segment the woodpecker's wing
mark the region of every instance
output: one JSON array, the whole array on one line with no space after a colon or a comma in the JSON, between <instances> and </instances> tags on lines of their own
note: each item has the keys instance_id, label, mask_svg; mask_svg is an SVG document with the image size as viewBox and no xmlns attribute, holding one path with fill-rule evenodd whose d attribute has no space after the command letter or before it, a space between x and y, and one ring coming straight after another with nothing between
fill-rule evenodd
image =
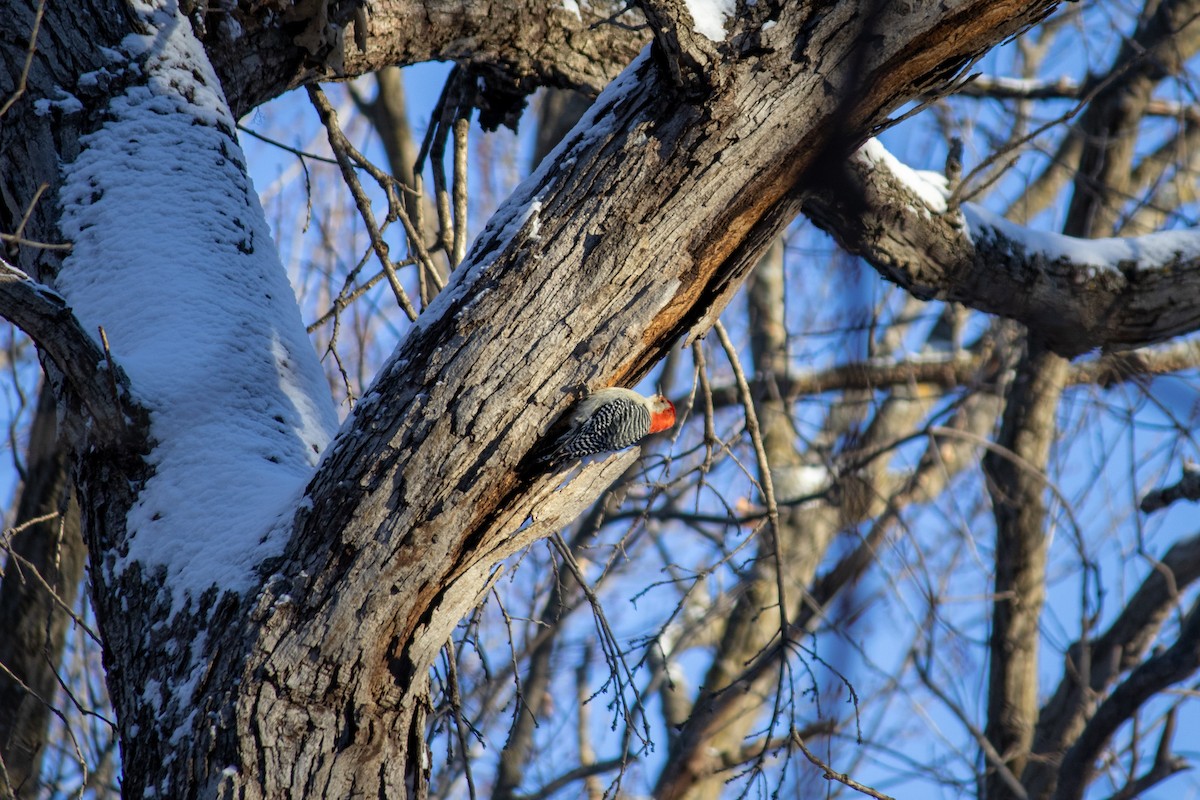
<instances>
[{"instance_id":1,"label":"woodpecker's wing","mask_svg":"<svg viewBox=\"0 0 1200 800\"><path fill-rule=\"evenodd\" d=\"M594 402L595 396L584 401L569 414L567 426L557 437L542 460L552 466L596 454L624 449L638 442L650 430L651 414L645 402L638 398L615 394L599 398L600 402Z\"/></svg>"}]
</instances>

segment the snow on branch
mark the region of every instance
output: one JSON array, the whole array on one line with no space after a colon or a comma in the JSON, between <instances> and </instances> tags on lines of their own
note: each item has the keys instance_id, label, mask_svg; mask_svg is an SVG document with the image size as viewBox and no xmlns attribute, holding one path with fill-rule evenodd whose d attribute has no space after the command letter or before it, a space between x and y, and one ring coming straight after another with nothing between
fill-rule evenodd
<instances>
[{"instance_id":1,"label":"snow on branch","mask_svg":"<svg viewBox=\"0 0 1200 800\"><path fill-rule=\"evenodd\" d=\"M133 3L146 33L127 36L107 69L122 74L127 83L97 114L104 124L82 139L82 153L64 169L62 231L74 243L55 284L86 330L105 329L116 361L127 371L135 398L149 410L153 449L146 459L154 470L127 516L127 553L110 565L115 577L137 564L143 576L160 575L174 612L213 586L241 592L254 584L254 567L282 547L288 528L268 536L280 513L293 506L337 424L331 397L237 144L233 120L203 49L175 4Z\"/></svg>"},{"instance_id":2,"label":"snow on branch","mask_svg":"<svg viewBox=\"0 0 1200 800\"><path fill-rule=\"evenodd\" d=\"M803 211L851 252L861 256L886 277L921 298L953 301L1022 322L1059 354L1071 357L1095 348L1130 348L1165 340L1200 328L1200 306L1180 299L1196 296L1200 283L1200 232L1194 230L1165 232L1138 237L1086 240L1038 231L1012 223L974 204L948 208L944 179L907 168L873 139L849 159L844 168L829 171L822 191L806 198Z\"/></svg>"}]
</instances>

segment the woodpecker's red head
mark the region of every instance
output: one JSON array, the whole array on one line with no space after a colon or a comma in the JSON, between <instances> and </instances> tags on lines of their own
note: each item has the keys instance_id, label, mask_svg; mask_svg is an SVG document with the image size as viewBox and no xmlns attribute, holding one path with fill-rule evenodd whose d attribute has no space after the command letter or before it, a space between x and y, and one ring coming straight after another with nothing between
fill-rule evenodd
<instances>
[{"instance_id":1,"label":"woodpecker's red head","mask_svg":"<svg viewBox=\"0 0 1200 800\"><path fill-rule=\"evenodd\" d=\"M651 420L649 433L653 434L670 428L675 424L676 414L674 404L664 396L660 394L650 398Z\"/></svg>"}]
</instances>

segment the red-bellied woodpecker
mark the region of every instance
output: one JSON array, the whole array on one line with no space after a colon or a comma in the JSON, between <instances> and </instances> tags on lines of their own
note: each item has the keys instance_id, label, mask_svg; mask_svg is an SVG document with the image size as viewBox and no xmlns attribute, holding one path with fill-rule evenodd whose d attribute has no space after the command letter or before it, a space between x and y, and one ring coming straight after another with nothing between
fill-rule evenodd
<instances>
[{"instance_id":1,"label":"red-bellied woodpecker","mask_svg":"<svg viewBox=\"0 0 1200 800\"><path fill-rule=\"evenodd\" d=\"M552 467L595 454L623 449L636 443L646 436L669 428L675 423L675 410L673 404L661 394L647 398L634 391L623 388L608 388L592 393L580 401L556 427L562 431L549 444L540 460Z\"/></svg>"}]
</instances>

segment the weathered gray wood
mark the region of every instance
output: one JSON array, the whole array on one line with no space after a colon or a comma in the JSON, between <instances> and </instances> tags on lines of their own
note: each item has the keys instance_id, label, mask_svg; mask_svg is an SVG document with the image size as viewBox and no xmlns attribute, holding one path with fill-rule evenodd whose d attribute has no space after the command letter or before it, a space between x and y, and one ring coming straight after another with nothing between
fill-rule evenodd
<instances>
[{"instance_id":1,"label":"weathered gray wood","mask_svg":"<svg viewBox=\"0 0 1200 800\"><path fill-rule=\"evenodd\" d=\"M253 598L224 597L150 632L145 624L165 614L151 603L154 576L127 575L123 586L101 585L114 700L121 712L126 793L140 797L147 788L175 796L421 796L430 766L423 742L429 667L456 622L480 598L499 559L571 518L626 464L622 458L592 468L564 489L556 476L529 480L518 469L527 451L579 389L633 382L681 336L702 334L728 301L761 250L799 211L801 197L819 189L816 164L850 151L895 107L950 78L962 65L1047 12L1055 3L964 1L863 8L851 3L759 5L726 44L670 36L689 28L678 4L655 4L652 15L665 45L639 66L629 92L597 108L593 135L575 134L552 170L538 176L526 190L541 207L523 222L508 208L480 238L468 260L488 268L461 270L408 337L309 487L312 508L298 515L294 538L283 558L264 566L265 589ZM134 448L88 454L81 486L95 563L101 563L145 472ZM226 87L238 109L304 78L286 65L296 30L263 31L264 54L254 67L271 85L258 87L225 64ZM193 699L147 697L147 681L175 677L178 654L199 640L212 662ZM409 57L369 49L356 69ZM404 16L386 4L373 4L374 19L402 26ZM191 735L170 737L182 721L190 719Z\"/></svg>"},{"instance_id":2,"label":"weathered gray wood","mask_svg":"<svg viewBox=\"0 0 1200 800\"><path fill-rule=\"evenodd\" d=\"M242 671L244 691L224 707L215 692L208 702L235 720L239 733L214 743L207 765L194 765L214 783L221 768L269 751L270 763L233 779L248 796L270 796L284 787L274 782L286 766L339 794L422 785L426 767L418 756L426 704L428 667L461 614L474 602L490 563L513 547L495 521L546 488L545 480L528 486L516 471L524 455L581 384L592 388L634 380L683 333L704 331L766 244L793 217L808 168L828 147L853 146L855 135L838 127L839 120L855 120L856 130L935 78L908 66L958 63L967 47L983 47L1047 8L1044 3L1004 6L1011 22L997 28L996 5L963 3L943 17L911 15L879 22L897 37L874 42L853 75L843 66L860 41L843 3L811 14L789 7L771 30L744 58L727 57L702 103L687 102L653 60L640 66L633 91L595 111L606 136L570 138L554 172L538 176L525 192L541 199L536 227L530 219L510 241L499 236L510 212L479 238L467 262L492 259L487 271L459 273L401 347L369 399L356 412L354 431L328 459L312 486L314 505L286 558L312 578L302 587L283 587L292 603L262 602L258 639ZM962 24L962 38L933 34L934 28ZM560 502L556 493L540 503L544 511ZM222 652L235 652L241 633ZM364 596L353 585L376 587Z\"/></svg>"},{"instance_id":3,"label":"weathered gray wood","mask_svg":"<svg viewBox=\"0 0 1200 800\"><path fill-rule=\"evenodd\" d=\"M1026 251L1023 243L992 227L990 234L971 236L961 212L930 213L899 179L858 157L828 172L825 190L806 197L803 212L835 237L844 248L867 259L883 276L922 298L962 302L974 308L1014 319L1029 327L1053 352L1070 357L1095 349L1126 349L1167 340L1200 326L1200 309L1193 303L1179 301L1200 293L1200 263L1191 255L1120 272L1062 260L1053 261Z\"/></svg>"}]
</instances>

